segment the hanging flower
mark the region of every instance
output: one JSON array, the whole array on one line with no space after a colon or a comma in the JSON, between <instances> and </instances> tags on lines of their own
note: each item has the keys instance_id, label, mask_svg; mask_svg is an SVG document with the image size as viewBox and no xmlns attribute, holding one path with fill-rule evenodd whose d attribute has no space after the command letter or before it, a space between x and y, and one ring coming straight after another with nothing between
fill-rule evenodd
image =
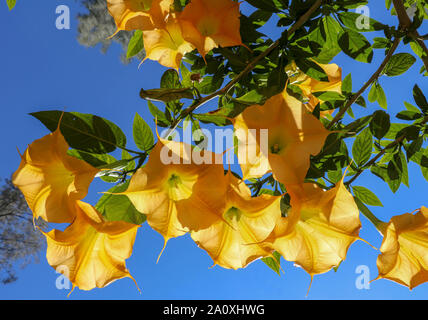
<instances>
[{"instance_id":1,"label":"hanging flower","mask_svg":"<svg viewBox=\"0 0 428 320\"><path fill-rule=\"evenodd\" d=\"M81 290L90 290L96 287L101 288L118 279L126 277L133 279L126 267L125 260L130 257L137 232L139 226L120 221L108 222L90 205L78 200L75 204L76 219L65 231L53 230L47 233L43 232L47 240L47 261L54 269L63 271L73 285L73 289L78 286Z\"/></svg>"},{"instance_id":2,"label":"hanging flower","mask_svg":"<svg viewBox=\"0 0 428 320\"><path fill-rule=\"evenodd\" d=\"M234 126L238 142L238 158L245 179L261 177L268 172L272 171L275 179L284 184L302 184L310 165L310 156L318 154L321 150L327 137L330 132L324 128L321 122L308 112L302 103L284 92L270 98L263 106L257 105L249 107L235 119Z\"/></svg>"},{"instance_id":3,"label":"hanging flower","mask_svg":"<svg viewBox=\"0 0 428 320\"><path fill-rule=\"evenodd\" d=\"M183 32L183 36L185 40L193 44L204 58L209 51L219 46L224 47L242 45L240 30L240 18L239 3L231 0L192 0L184 9L179 19Z\"/></svg>"},{"instance_id":4,"label":"hanging flower","mask_svg":"<svg viewBox=\"0 0 428 320\"><path fill-rule=\"evenodd\" d=\"M128 189L122 194L127 195L138 211L147 215L147 222L154 229L164 236L166 246L168 239L180 236L191 230L198 230L208 227L217 217L217 211L222 209L225 188L223 164L215 164L216 155L208 151L201 151L202 157L210 164L196 163L191 155L192 151L192 146L182 143L160 139L152 151L148 162L145 167L138 170L131 180Z\"/></svg>"},{"instance_id":5,"label":"hanging flower","mask_svg":"<svg viewBox=\"0 0 428 320\"><path fill-rule=\"evenodd\" d=\"M324 273L339 265L346 257L347 251L351 244L359 238L358 234L361 227L359 216L359 210L352 196L341 181L332 189L325 191L314 184L307 183L300 186L289 188L292 201L292 207L287 216L281 219L270 238L273 248L281 254L286 260L295 262L311 275Z\"/></svg>"},{"instance_id":6,"label":"hanging flower","mask_svg":"<svg viewBox=\"0 0 428 320\"><path fill-rule=\"evenodd\" d=\"M29 146L21 157L21 163L18 169L14 174L12 180L14 184L22 191L29 206L33 213L34 219L41 217L47 222L60 223L71 223L75 217L74 201L84 198L87 194L90 185L98 170L85 162L67 154L69 146L58 128L56 131L42 138L35 141Z\"/></svg>"},{"instance_id":7,"label":"hanging flower","mask_svg":"<svg viewBox=\"0 0 428 320\"><path fill-rule=\"evenodd\" d=\"M389 223L383 225L382 231L384 238L380 249L381 253L378 258L377 265L379 272L378 279L383 278L392 280L408 287L412 289L428 280L428 256L427 252L428 242L428 208L422 207L415 214L407 213L393 217Z\"/></svg>"},{"instance_id":8,"label":"hanging flower","mask_svg":"<svg viewBox=\"0 0 428 320\"><path fill-rule=\"evenodd\" d=\"M150 31L145 31L143 34L144 46L146 54L146 57L143 61L147 59L158 61L161 65L178 70L183 56L187 53L193 51L194 47L191 43L187 42L183 37L182 31L176 19L169 19L168 23L166 24L164 28Z\"/></svg>"},{"instance_id":9,"label":"hanging flower","mask_svg":"<svg viewBox=\"0 0 428 320\"><path fill-rule=\"evenodd\" d=\"M168 14L170 13L170 9L174 2L174 0L107 0L107 6L110 13L114 19L117 27L116 33L121 30L131 31L134 30L152 30L156 28L162 28L165 26Z\"/></svg>"},{"instance_id":10,"label":"hanging flower","mask_svg":"<svg viewBox=\"0 0 428 320\"><path fill-rule=\"evenodd\" d=\"M265 195L257 197L251 197L251 192L242 180L237 179L230 171L226 177L228 184L227 192L224 199L226 204L217 219L209 228L191 233L192 237L198 245L207 252L216 264L222 267L236 269L243 268L256 259L272 255L272 251L262 243L269 236L280 216L280 197Z\"/></svg>"},{"instance_id":11,"label":"hanging flower","mask_svg":"<svg viewBox=\"0 0 428 320\"><path fill-rule=\"evenodd\" d=\"M304 104L311 113L313 111L318 103L323 103L323 101L317 98L313 93L322 92L335 92L341 94L342 92L342 70L337 64L321 64L317 63L324 71L328 77L328 81L320 81L310 77L299 70L293 60L293 62L287 67L287 72L290 76L289 80L291 84L295 84L302 90L303 96L309 100ZM321 115L331 114L333 110L321 112Z\"/></svg>"}]
</instances>

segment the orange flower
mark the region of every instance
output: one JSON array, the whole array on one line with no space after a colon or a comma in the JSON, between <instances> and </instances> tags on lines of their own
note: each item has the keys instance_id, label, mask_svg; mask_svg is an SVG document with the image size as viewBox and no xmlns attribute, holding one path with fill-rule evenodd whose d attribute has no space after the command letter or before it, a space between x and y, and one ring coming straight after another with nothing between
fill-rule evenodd
<instances>
[{"instance_id":1,"label":"orange flower","mask_svg":"<svg viewBox=\"0 0 428 320\"><path fill-rule=\"evenodd\" d=\"M183 32L184 39L193 44L198 50L203 57L214 48L220 46L225 47L242 45L240 33L240 18L239 3L231 0L192 0L184 9L179 19Z\"/></svg>"},{"instance_id":2,"label":"orange flower","mask_svg":"<svg viewBox=\"0 0 428 320\"><path fill-rule=\"evenodd\" d=\"M77 213L76 219L65 231L53 230L45 234L47 241L47 261L56 271L59 266L72 283L74 290L76 286L83 290L90 290L96 287L101 288L118 279L128 277L134 280L126 268L125 261L132 253L132 249L139 226L124 222L106 222L98 212L90 205L83 202L77 201L74 206Z\"/></svg>"},{"instance_id":3,"label":"orange flower","mask_svg":"<svg viewBox=\"0 0 428 320\"><path fill-rule=\"evenodd\" d=\"M85 198L89 187L98 170L85 162L68 155L66 151L70 148L58 128L56 131L42 138L35 141L29 146L21 157L21 163L18 169L13 176L12 181L23 193L29 206L33 213L35 219L42 217L46 222L61 223L68 223L72 222L75 216L74 201Z\"/></svg>"},{"instance_id":4,"label":"orange flower","mask_svg":"<svg viewBox=\"0 0 428 320\"><path fill-rule=\"evenodd\" d=\"M321 81L314 79L303 73L299 70L294 62L287 67L290 77L290 83L297 85L301 89L303 94L308 100L308 101L305 105L311 113L318 103L322 103L323 101L317 98L313 93L320 92L335 92L341 94L342 92L342 69L335 64L321 64L317 63L324 71L327 75L329 81ZM334 110L322 112L322 115L331 114Z\"/></svg>"},{"instance_id":5,"label":"orange flower","mask_svg":"<svg viewBox=\"0 0 428 320\"><path fill-rule=\"evenodd\" d=\"M330 132L325 129L320 121L307 111L302 103L284 92L270 98L263 106L257 105L249 107L235 119L234 126L238 142L238 158L245 179L261 177L268 172L272 171L276 180L286 185L303 183L310 164L310 156L318 154L323 146L326 138ZM268 138L261 139L266 131Z\"/></svg>"},{"instance_id":6,"label":"orange flower","mask_svg":"<svg viewBox=\"0 0 428 320\"><path fill-rule=\"evenodd\" d=\"M165 25L167 17L170 11L170 8L173 4L174 0L107 0L108 10L115 21L117 26L117 32L121 30L129 31L138 29L143 30L152 30L156 28L163 28Z\"/></svg>"},{"instance_id":7,"label":"orange flower","mask_svg":"<svg viewBox=\"0 0 428 320\"><path fill-rule=\"evenodd\" d=\"M149 160L145 167L138 170L131 180L128 189L122 194L127 195L138 211L147 215L147 222L154 229L163 235L166 243L171 238L180 236L191 230L198 230L210 226L217 218L217 211L221 211L225 187L225 183L223 183L224 171L222 164L197 164L191 157L192 150L190 145L161 139L151 152ZM203 157L213 163L216 155L207 151L202 151ZM167 163L167 159L171 159L176 163Z\"/></svg>"},{"instance_id":8,"label":"orange flower","mask_svg":"<svg viewBox=\"0 0 428 320\"><path fill-rule=\"evenodd\" d=\"M408 213L393 217L389 223L383 225L382 231L384 238L380 249L381 253L378 258L377 263L379 274L378 278L386 278L406 286L412 289L428 280L428 255L427 251L428 243L428 209L422 206L415 215Z\"/></svg>"},{"instance_id":9,"label":"orange flower","mask_svg":"<svg viewBox=\"0 0 428 320\"><path fill-rule=\"evenodd\" d=\"M242 180L238 179L229 172L226 177L228 181L228 188L224 199L226 204L217 219L209 228L191 233L192 237L198 245L208 253L216 264L225 268L230 268L234 269L243 268L256 259L272 255L272 251L262 243L270 234L281 215L280 210L280 197L265 195L257 197L251 197L251 192Z\"/></svg>"},{"instance_id":10,"label":"orange flower","mask_svg":"<svg viewBox=\"0 0 428 320\"><path fill-rule=\"evenodd\" d=\"M144 46L146 53L146 57L143 61L147 59L158 61L161 65L178 70L183 56L194 49L193 45L186 41L183 37L180 26L175 19L169 19L168 23L166 24L164 28L143 32Z\"/></svg>"},{"instance_id":11,"label":"orange flower","mask_svg":"<svg viewBox=\"0 0 428 320\"><path fill-rule=\"evenodd\" d=\"M289 189L292 201L292 207L287 217L282 218L269 238L273 248L279 252L286 260L295 262L312 276L316 274L324 273L337 266L346 258L348 248L355 240L359 239L358 234L361 227L358 208L352 196L341 181L334 188L327 191L320 189L317 185L308 183Z\"/></svg>"}]
</instances>

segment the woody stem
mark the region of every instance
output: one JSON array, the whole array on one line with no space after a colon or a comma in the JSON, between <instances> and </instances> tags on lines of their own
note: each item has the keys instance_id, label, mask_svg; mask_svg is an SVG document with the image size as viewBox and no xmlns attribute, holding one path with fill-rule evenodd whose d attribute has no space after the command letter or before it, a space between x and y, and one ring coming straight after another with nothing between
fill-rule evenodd
<instances>
[{"instance_id":1,"label":"woody stem","mask_svg":"<svg viewBox=\"0 0 428 320\"><path fill-rule=\"evenodd\" d=\"M206 103L219 96L227 93L237 83L250 72L255 68L258 63L270 54L273 50L279 46L281 40L276 40L261 54L255 58L247 65L245 69L230 81L226 86L212 94L205 97L197 101L182 112L178 118L170 125L170 128L167 133L167 136L171 134L177 127L182 120L194 111ZM289 37L297 30L306 23L306 22L312 15L322 4L323 0L317 0L306 13L299 18L295 24L288 29L287 36Z\"/></svg>"},{"instance_id":2,"label":"woody stem","mask_svg":"<svg viewBox=\"0 0 428 320\"><path fill-rule=\"evenodd\" d=\"M378 79L387 64L391 58L393 54L397 48L402 38L396 37L394 40L392 45L383 61L379 67L376 71L357 93L354 94L347 102L344 107L339 110L339 111L327 127L327 129L331 129L335 123L337 123L343 116L346 112L355 102L365 91L372 83Z\"/></svg>"},{"instance_id":3,"label":"woody stem","mask_svg":"<svg viewBox=\"0 0 428 320\"><path fill-rule=\"evenodd\" d=\"M351 184L363 173L365 169L370 167L376 163L387 151L388 150L403 142L406 137L406 133L397 138L392 142L385 147L374 157L359 169L355 175L348 181L345 184L349 186ZM426 117L418 124L422 125L426 124L428 121L428 116L424 116Z\"/></svg>"},{"instance_id":4,"label":"woody stem","mask_svg":"<svg viewBox=\"0 0 428 320\"><path fill-rule=\"evenodd\" d=\"M407 13L403 3L402 0L392 0L393 4L395 9L396 9L397 15L400 23L400 27L405 30L407 30L411 27L412 23L412 22ZM421 37L417 30L413 30L408 33L413 40L418 43L421 48L423 49L424 53L424 54L421 58L424 64L426 70L428 71L428 49L423 40L423 37Z\"/></svg>"}]
</instances>

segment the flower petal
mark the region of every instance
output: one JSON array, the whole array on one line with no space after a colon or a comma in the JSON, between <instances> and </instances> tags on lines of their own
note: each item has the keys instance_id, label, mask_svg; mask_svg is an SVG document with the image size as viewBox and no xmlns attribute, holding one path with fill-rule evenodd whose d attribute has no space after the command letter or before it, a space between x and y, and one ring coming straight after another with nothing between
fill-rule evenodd
<instances>
[{"instance_id":1,"label":"flower petal","mask_svg":"<svg viewBox=\"0 0 428 320\"><path fill-rule=\"evenodd\" d=\"M74 201L82 199L86 196L89 186L96 174L99 170L95 168L83 161L68 155L67 151L69 147L59 129L54 132L40 139L33 142L26 150L22 158L20 166L13 176L12 182L22 191L33 214L35 219L40 217L48 222L59 223L68 223L72 222L75 216Z\"/></svg>"},{"instance_id":2,"label":"flower petal","mask_svg":"<svg viewBox=\"0 0 428 320\"><path fill-rule=\"evenodd\" d=\"M49 264L55 269L61 267L65 274L73 284L73 288L76 286L83 290L90 290L96 287L100 288L104 287L114 281L126 277L132 277L126 268L125 261L132 253L132 249L139 226L123 222L106 222L102 217L91 205L78 201L75 207L77 214L76 220L64 231L54 230L44 234L47 240L47 259Z\"/></svg>"}]
</instances>

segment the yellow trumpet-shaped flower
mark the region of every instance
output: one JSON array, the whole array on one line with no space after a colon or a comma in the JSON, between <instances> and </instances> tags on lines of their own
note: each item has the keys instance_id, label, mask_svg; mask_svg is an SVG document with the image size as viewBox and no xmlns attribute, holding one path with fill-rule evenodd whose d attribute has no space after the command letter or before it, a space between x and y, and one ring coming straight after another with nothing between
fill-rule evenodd
<instances>
[{"instance_id":1,"label":"yellow trumpet-shaped flower","mask_svg":"<svg viewBox=\"0 0 428 320\"><path fill-rule=\"evenodd\" d=\"M138 29L143 31L148 30L152 30L156 28L163 28L166 23L167 17L174 2L174 0L107 0L107 6L110 13L114 19L117 27L117 31L124 30L129 31Z\"/></svg>"},{"instance_id":2,"label":"yellow trumpet-shaped flower","mask_svg":"<svg viewBox=\"0 0 428 320\"><path fill-rule=\"evenodd\" d=\"M352 196L341 181L332 189L325 191L313 184L304 184L297 188L289 188L292 201L292 207L287 216L281 219L271 236L273 246L286 260L295 262L311 275L324 273L337 266L346 258L348 248L355 240L360 239L358 235L361 227L358 208Z\"/></svg>"},{"instance_id":3,"label":"yellow trumpet-shaped flower","mask_svg":"<svg viewBox=\"0 0 428 320\"><path fill-rule=\"evenodd\" d=\"M73 290L76 286L83 290L90 290L96 287L102 288L114 281L126 277L133 279L126 267L125 260L130 257L137 232L139 226L120 221L106 222L98 212L90 205L83 202L77 201L74 206L77 213L75 221L64 231L54 230L44 234L47 240L47 262L55 269L64 273L73 284Z\"/></svg>"},{"instance_id":4,"label":"yellow trumpet-shaped flower","mask_svg":"<svg viewBox=\"0 0 428 320\"><path fill-rule=\"evenodd\" d=\"M225 205L223 210L216 222L206 229L191 233L192 237L198 245L208 253L216 264L222 267L236 269L245 267L251 262L262 257L270 256L272 250L262 243L271 233L281 215L280 208L280 197L265 195L257 197L251 197L250 191L243 181L236 178L229 172L226 176L229 185L225 197Z\"/></svg>"},{"instance_id":5,"label":"yellow trumpet-shaped flower","mask_svg":"<svg viewBox=\"0 0 428 320\"><path fill-rule=\"evenodd\" d=\"M22 191L35 219L42 217L46 222L61 223L68 223L72 222L75 216L74 202L84 198L88 191L89 186L99 169L97 169L83 161L68 155L67 152L69 146L58 128L56 131L42 138L35 141L29 146L21 157L21 163L18 169L14 174L12 180L15 185Z\"/></svg>"},{"instance_id":6,"label":"yellow trumpet-shaped flower","mask_svg":"<svg viewBox=\"0 0 428 320\"><path fill-rule=\"evenodd\" d=\"M202 155L210 164L197 164L191 157L192 149L190 145L171 141L160 140L152 151L148 162L145 167L139 169L131 179L129 187L123 194L127 195L138 211L147 215L147 222L154 229L164 236L165 244L171 238L180 236L191 230L197 230L205 228L212 224L217 218L217 212L222 210L225 188L223 164L215 164L215 154L207 151L201 151Z\"/></svg>"},{"instance_id":7,"label":"yellow trumpet-shaped flower","mask_svg":"<svg viewBox=\"0 0 428 320\"><path fill-rule=\"evenodd\" d=\"M192 0L184 9L179 19L183 32L183 37L195 46L203 57L210 51L218 46L225 47L242 45L240 30L240 18L239 3L231 0Z\"/></svg>"},{"instance_id":8,"label":"yellow trumpet-shaped flower","mask_svg":"<svg viewBox=\"0 0 428 320\"><path fill-rule=\"evenodd\" d=\"M384 237L380 250L381 254L378 258L377 263L379 274L378 278L385 278L399 283L412 289L428 280L428 209L423 207L415 214L408 213L393 217L389 223L384 225L383 231Z\"/></svg>"},{"instance_id":9,"label":"yellow trumpet-shaped flower","mask_svg":"<svg viewBox=\"0 0 428 320\"><path fill-rule=\"evenodd\" d=\"M318 154L321 150L327 137L330 132L324 128L321 122L308 112L302 103L284 92L270 98L263 106L257 105L249 107L235 119L234 126L238 142L238 158L245 179L261 177L271 170L277 180L286 185L303 183L310 165L310 156Z\"/></svg>"},{"instance_id":10,"label":"yellow trumpet-shaped flower","mask_svg":"<svg viewBox=\"0 0 428 320\"><path fill-rule=\"evenodd\" d=\"M194 46L183 38L182 30L176 19L171 18L167 23L164 28L143 32L144 46L146 53L146 57L144 60L148 59L158 61L161 65L178 70L182 59L185 54L193 50Z\"/></svg>"},{"instance_id":11,"label":"yellow trumpet-shaped flower","mask_svg":"<svg viewBox=\"0 0 428 320\"><path fill-rule=\"evenodd\" d=\"M317 63L324 71L328 77L328 81L320 81L310 77L299 70L294 62L287 67L287 70L290 75L289 80L291 84L295 84L301 89L303 94L308 100L308 101L305 105L311 113L318 103L322 103L323 101L317 98L313 93L320 92L335 92L341 94L342 92L342 69L338 65L334 64L321 64ZM322 112L323 115L330 114L334 111L328 111Z\"/></svg>"}]
</instances>

